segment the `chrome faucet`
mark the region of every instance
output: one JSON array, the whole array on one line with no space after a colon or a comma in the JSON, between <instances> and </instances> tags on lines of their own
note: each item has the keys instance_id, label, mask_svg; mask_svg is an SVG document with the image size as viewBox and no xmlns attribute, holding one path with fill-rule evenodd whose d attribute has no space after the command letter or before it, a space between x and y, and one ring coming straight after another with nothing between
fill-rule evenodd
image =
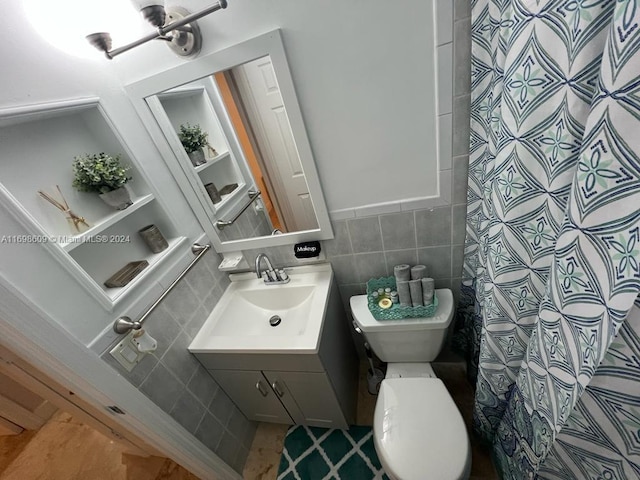
<instances>
[{"instance_id":1,"label":"chrome faucet","mask_svg":"<svg viewBox=\"0 0 640 480\"><path fill-rule=\"evenodd\" d=\"M270 260L266 254L261 253L256 256L255 263L255 271L258 278L263 278L265 284L273 285L289 283L290 279L283 268L279 270L274 268ZM260 266L263 259L266 263L268 269L261 271Z\"/></svg>"}]
</instances>

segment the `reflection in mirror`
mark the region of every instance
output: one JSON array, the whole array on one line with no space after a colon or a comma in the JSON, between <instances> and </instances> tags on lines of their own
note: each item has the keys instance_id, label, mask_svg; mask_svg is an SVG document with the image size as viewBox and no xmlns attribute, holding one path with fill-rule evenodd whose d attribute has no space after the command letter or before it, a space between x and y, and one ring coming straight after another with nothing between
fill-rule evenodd
<instances>
[{"instance_id":1,"label":"reflection in mirror","mask_svg":"<svg viewBox=\"0 0 640 480\"><path fill-rule=\"evenodd\" d=\"M237 217L230 225L218 229L221 242L318 229L318 222L303 169L270 56L265 56L229 69L163 92L157 96L175 135L179 138L184 148L184 154L177 156L197 175L196 186L212 218L228 222ZM197 153L204 156L203 161L193 158L194 136L189 133L197 126L206 137L204 145ZM252 201L249 191L259 191L260 195Z\"/></svg>"},{"instance_id":2,"label":"reflection in mirror","mask_svg":"<svg viewBox=\"0 0 640 480\"><path fill-rule=\"evenodd\" d=\"M219 253L293 244L298 242L333 238L330 219L286 56L280 30L274 30L144 78L126 86L127 93L146 126L174 179L206 234Z\"/></svg>"},{"instance_id":3,"label":"reflection in mirror","mask_svg":"<svg viewBox=\"0 0 640 480\"><path fill-rule=\"evenodd\" d=\"M308 187L270 58L267 56L239 66L225 72L216 74L215 78L221 90L227 112L238 112L232 119L236 133L245 132L247 141L242 143L243 150L250 153L246 156L255 180L263 194L265 204L272 204L267 209L273 226L284 233L295 231L316 229L318 225L309 193Z\"/></svg>"}]
</instances>

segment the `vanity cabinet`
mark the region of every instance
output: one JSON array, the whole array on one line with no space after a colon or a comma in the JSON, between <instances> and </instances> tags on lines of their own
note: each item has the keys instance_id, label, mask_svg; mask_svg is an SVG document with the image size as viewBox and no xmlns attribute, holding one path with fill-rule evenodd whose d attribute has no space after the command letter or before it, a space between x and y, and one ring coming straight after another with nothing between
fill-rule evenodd
<instances>
[{"instance_id":1,"label":"vanity cabinet","mask_svg":"<svg viewBox=\"0 0 640 480\"><path fill-rule=\"evenodd\" d=\"M300 424L331 428L347 428L349 422L342 410L336 394L326 373L318 372L264 371L211 370L211 374L249 420L275 423Z\"/></svg>"},{"instance_id":2,"label":"vanity cabinet","mask_svg":"<svg viewBox=\"0 0 640 480\"><path fill-rule=\"evenodd\" d=\"M273 389L268 380L261 371L223 370L213 370L209 371L220 386L249 420L265 422L290 424L294 422L285 408L278 395Z\"/></svg>"},{"instance_id":3,"label":"vanity cabinet","mask_svg":"<svg viewBox=\"0 0 640 480\"><path fill-rule=\"evenodd\" d=\"M202 345L198 337L207 345L210 330L206 322L190 348L197 358L248 419L258 421L335 428L346 428L355 421L358 375L358 360L349 330L344 308L335 282L331 282L326 302L319 304L325 307L324 318L317 342L313 347L296 348L294 339L290 348L284 345L275 349L235 350L219 351ZM292 278L296 273L290 271Z\"/></svg>"},{"instance_id":4,"label":"vanity cabinet","mask_svg":"<svg viewBox=\"0 0 640 480\"><path fill-rule=\"evenodd\" d=\"M211 374L249 420L275 423L294 424L301 424L333 428L346 428L347 421L329 379L325 373L315 372L259 371L224 370L211 370Z\"/></svg>"},{"instance_id":5,"label":"vanity cabinet","mask_svg":"<svg viewBox=\"0 0 640 480\"><path fill-rule=\"evenodd\" d=\"M331 382L325 373L299 372L288 372L268 371L263 372L273 390L278 396L295 423L332 428L343 428L346 421L338 400L332 388Z\"/></svg>"}]
</instances>

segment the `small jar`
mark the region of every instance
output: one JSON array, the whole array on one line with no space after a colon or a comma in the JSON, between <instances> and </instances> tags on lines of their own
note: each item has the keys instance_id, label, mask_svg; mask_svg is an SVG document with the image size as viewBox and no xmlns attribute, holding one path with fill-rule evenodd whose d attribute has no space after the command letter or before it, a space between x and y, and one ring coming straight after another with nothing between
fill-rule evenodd
<instances>
[{"instance_id":1,"label":"small jar","mask_svg":"<svg viewBox=\"0 0 640 480\"><path fill-rule=\"evenodd\" d=\"M380 297L382 297L384 294L384 289L382 288L378 288L377 292Z\"/></svg>"},{"instance_id":2,"label":"small jar","mask_svg":"<svg viewBox=\"0 0 640 480\"><path fill-rule=\"evenodd\" d=\"M204 185L207 192L213 204L219 203L222 199L222 198L219 192L216 187L213 183L208 183Z\"/></svg>"},{"instance_id":3,"label":"small jar","mask_svg":"<svg viewBox=\"0 0 640 480\"><path fill-rule=\"evenodd\" d=\"M390 293L390 297L392 301L392 303L396 304L399 303L399 296L397 291L391 291Z\"/></svg>"},{"instance_id":4,"label":"small jar","mask_svg":"<svg viewBox=\"0 0 640 480\"><path fill-rule=\"evenodd\" d=\"M145 227L139 230L140 235L149 248L153 253L159 253L163 251L168 247L168 243L158 228L158 227L152 224Z\"/></svg>"},{"instance_id":5,"label":"small jar","mask_svg":"<svg viewBox=\"0 0 640 480\"><path fill-rule=\"evenodd\" d=\"M373 300L377 302L379 297L379 293L376 291L375 291L371 293L371 296Z\"/></svg>"},{"instance_id":6,"label":"small jar","mask_svg":"<svg viewBox=\"0 0 640 480\"><path fill-rule=\"evenodd\" d=\"M392 289L388 287L386 288L385 289L385 294L387 298L390 298L391 290Z\"/></svg>"}]
</instances>

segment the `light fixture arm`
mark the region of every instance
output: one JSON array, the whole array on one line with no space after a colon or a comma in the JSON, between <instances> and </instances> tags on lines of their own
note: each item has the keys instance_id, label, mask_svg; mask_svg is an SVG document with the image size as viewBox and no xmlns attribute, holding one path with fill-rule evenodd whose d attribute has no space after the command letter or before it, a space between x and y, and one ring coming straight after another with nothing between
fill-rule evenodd
<instances>
[{"instance_id":1,"label":"light fixture arm","mask_svg":"<svg viewBox=\"0 0 640 480\"><path fill-rule=\"evenodd\" d=\"M219 0L216 4L206 8L199 12L193 13L186 16L180 20L173 22L168 25L164 26L158 28L158 35L165 35L170 32L194 21L195 21L220 9L225 9L227 6L227 0Z\"/></svg>"},{"instance_id":2,"label":"light fixture arm","mask_svg":"<svg viewBox=\"0 0 640 480\"><path fill-rule=\"evenodd\" d=\"M192 23L199 19L216 11L227 7L227 0L218 0L216 3L200 11L185 16L164 26L158 27L156 31L128 44L118 48L110 49L111 43L109 35L104 33L96 33L87 36L87 39L95 46L104 52L108 59L112 59L116 56L121 54L143 44L155 39L168 39L167 34L175 30L186 32L193 31L194 27L181 28L188 24Z\"/></svg>"}]
</instances>

